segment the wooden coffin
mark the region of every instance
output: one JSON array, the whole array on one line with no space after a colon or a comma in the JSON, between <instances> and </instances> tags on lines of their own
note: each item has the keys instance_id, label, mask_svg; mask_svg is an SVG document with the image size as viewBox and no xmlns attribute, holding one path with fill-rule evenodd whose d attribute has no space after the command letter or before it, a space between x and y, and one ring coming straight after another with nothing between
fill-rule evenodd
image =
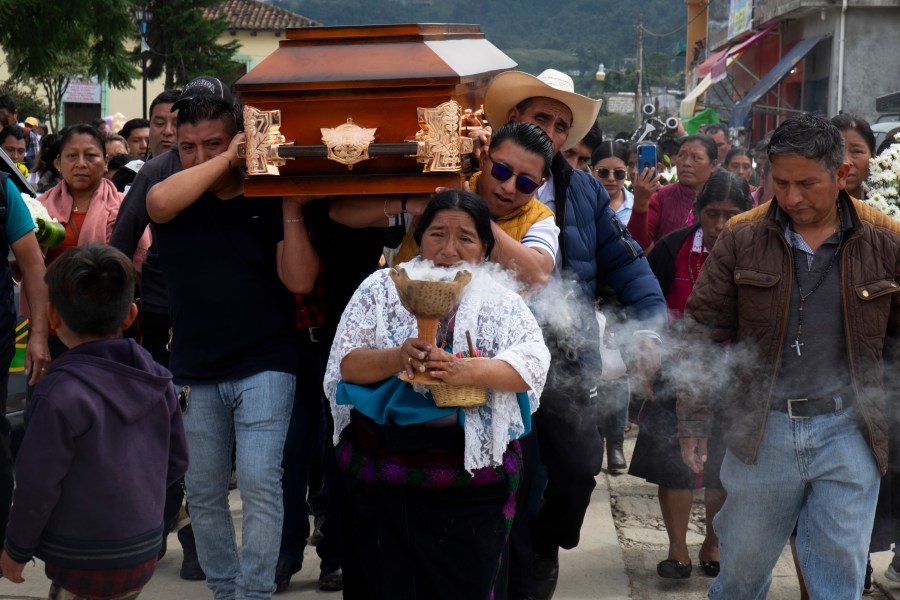
<instances>
[{"instance_id":1,"label":"wooden coffin","mask_svg":"<svg viewBox=\"0 0 900 600\"><path fill-rule=\"evenodd\" d=\"M437 187L459 185L459 165L445 157L434 160L416 154L455 152L457 140L448 142L447 135L461 134L465 154L465 130L481 107L486 86L495 74L516 68L516 63L485 39L477 25L445 24L405 24L391 25L300 28L288 30L278 49L235 83L235 87L245 105L245 126L248 136L248 177L244 187L247 196L430 193ZM368 158L347 158L347 154L361 153L348 147L368 143ZM452 113L460 114L459 123L440 119ZM276 156L293 158L281 161Z\"/></svg>"}]
</instances>

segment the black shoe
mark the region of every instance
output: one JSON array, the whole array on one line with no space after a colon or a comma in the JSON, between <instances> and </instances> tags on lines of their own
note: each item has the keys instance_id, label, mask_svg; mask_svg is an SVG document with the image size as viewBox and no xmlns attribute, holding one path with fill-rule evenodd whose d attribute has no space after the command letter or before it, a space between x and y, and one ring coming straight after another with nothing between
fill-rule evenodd
<instances>
[{"instance_id":1,"label":"black shoe","mask_svg":"<svg viewBox=\"0 0 900 600\"><path fill-rule=\"evenodd\" d=\"M324 523L325 517L324 515L319 515L314 518L314 526L313 531L307 540L308 545L313 546L317 546L322 539L323 535L321 529L321 528Z\"/></svg>"},{"instance_id":2,"label":"black shoe","mask_svg":"<svg viewBox=\"0 0 900 600\"><path fill-rule=\"evenodd\" d=\"M706 576L711 577L717 577L720 571L720 561L706 561L700 560L700 566L702 571Z\"/></svg>"},{"instance_id":3,"label":"black shoe","mask_svg":"<svg viewBox=\"0 0 900 600\"><path fill-rule=\"evenodd\" d=\"M627 464L624 453L623 446L623 440L608 440L606 445L607 453L607 468L609 472L619 472L627 469Z\"/></svg>"},{"instance_id":4,"label":"black shoe","mask_svg":"<svg viewBox=\"0 0 900 600\"><path fill-rule=\"evenodd\" d=\"M535 553L533 565L534 591L535 590L534 596L536 600L550 600L553 596L557 585L559 574L558 547L555 552L548 554Z\"/></svg>"},{"instance_id":5,"label":"black shoe","mask_svg":"<svg viewBox=\"0 0 900 600\"><path fill-rule=\"evenodd\" d=\"M863 594L868 595L872 593L873 589L873 584L872 579L873 569L870 558L867 558L867 561L865 573L865 577L863 587Z\"/></svg>"},{"instance_id":6,"label":"black shoe","mask_svg":"<svg viewBox=\"0 0 900 600\"><path fill-rule=\"evenodd\" d=\"M182 563L179 574L181 579L189 581L202 581L206 579L205 574L196 556L192 558L185 557Z\"/></svg>"},{"instance_id":7,"label":"black shoe","mask_svg":"<svg viewBox=\"0 0 900 600\"><path fill-rule=\"evenodd\" d=\"M287 589L293 575L301 570L302 564L296 560L279 558L276 565L275 576L274 580L276 587L275 593L281 592Z\"/></svg>"},{"instance_id":8,"label":"black shoe","mask_svg":"<svg viewBox=\"0 0 900 600\"><path fill-rule=\"evenodd\" d=\"M320 574L318 581L318 587L320 591L341 591L343 588L342 570L340 566L334 569L323 569Z\"/></svg>"},{"instance_id":9,"label":"black shoe","mask_svg":"<svg viewBox=\"0 0 900 600\"><path fill-rule=\"evenodd\" d=\"M690 562L686 565L674 559L667 559L657 564L657 572L660 577L671 579L685 579L691 577L692 565Z\"/></svg>"},{"instance_id":10,"label":"black shoe","mask_svg":"<svg viewBox=\"0 0 900 600\"><path fill-rule=\"evenodd\" d=\"M192 528L189 524L178 531L177 536L183 549L183 559L181 568L179 574L180 578L189 581L202 581L206 579L205 574L199 562L197 554L195 541Z\"/></svg>"}]
</instances>

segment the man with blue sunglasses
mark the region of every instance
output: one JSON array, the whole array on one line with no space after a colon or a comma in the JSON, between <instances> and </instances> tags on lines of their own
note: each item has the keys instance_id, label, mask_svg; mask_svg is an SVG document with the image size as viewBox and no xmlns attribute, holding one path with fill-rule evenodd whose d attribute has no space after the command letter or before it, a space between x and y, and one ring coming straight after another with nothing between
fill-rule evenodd
<instances>
[{"instance_id":1,"label":"man with blue sunglasses","mask_svg":"<svg viewBox=\"0 0 900 600\"><path fill-rule=\"evenodd\" d=\"M559 232L552 210L533 196L546 180L554 154L553 144L542 129L532 124L512 122L505 125L493 133L489 149L480 156L480 169L465 185L483 197L492 217L492 228L496 243L488 259L514 272L519 281L533 289L539 289L546 285L554 269L559 243ZM430 197L414 197L403 200L400 214L390 214L394 202L386 201L383 207L368 200L359 201L352 198L337 199L332 204L330 215L335 221L350 227L373 227L393 225L396 219L408 228L392 264L398 264L407 261L418 254L418 247L413 239L414 217L421 215Z\"/></svg>"},{"instance_id":2,"label":"man with blue sunglasses","mask_svg":"<svg viewBox=\"0 0 900 600\"><path fill-rule=\"evenodd\" d=\"M559 243L559 231L552 211L533 196L546 179L553 156L552 142L540 128L531 124L510 122L493 133L489 150L480 156L481 171L472 178L469 185L483 197L492 217L492 227L497 242L491 254L491 260L515 271L518 279L524 283L540 288L546 285L554 269Z\"/></svg>"}]
</instances>

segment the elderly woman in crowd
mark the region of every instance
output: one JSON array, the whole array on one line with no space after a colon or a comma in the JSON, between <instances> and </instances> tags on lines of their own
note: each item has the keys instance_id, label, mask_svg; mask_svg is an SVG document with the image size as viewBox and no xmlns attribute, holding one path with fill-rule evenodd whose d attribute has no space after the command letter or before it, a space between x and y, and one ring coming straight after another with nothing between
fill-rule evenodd
<instances>
[{"instance_id":1,"label":"elderly woman in crowd","mask_svg":"<svg viewBox=\"0 0 900 600\"><path fill-rule=\"evenodd\" d=\"M58 247L48 250L45 257L48 266L68 248L93 243L108 243L123 197L112 182L104 177L107 167L104 141L98 130L91 125L79 124L65 129L61 134L59 155L53 163L63 178L60 182L38 198L50 215L65 227L66 237ZM132 259L138 273L150 241L149 231L145 233ZM49 340L51 354L54 358L66 350L61 341L51 332ZM23 313L28 314L28 307L23 302Z\"/></svg>"},{"instance_id":2,"label":"elderly woman in crowd","mask_svg":"<svg viewBox=\"0 0 900 600\"><path fill-rule=\"evenodd\" d=\"M57 219L66 228L66 238L60 246L47 252L48 265L67 248L92 243L108 243L123 197L112 182L104 177L107 167L104 141L98 130L88 124L78 124L65 129L62 134L59 157L54 162L62 177L62 181L41 196L40 201L46 206L50 216ZM149 245L149 234L146 233L134 257L134 263L138 272Z\"/></svg>"},{"instance_id":3,"label":"elderly woman in crowd","mask_svg":"<svg viewBox=\"0 0 900 600\"><path fill-rule=\"evenodd\" d=\"M656 565L659 577L677 579L691 577L692 565L687 546L687 532L693 500L693 489L705 488L706 535L699 553L700 568L705 575L716 577L719 569L718 541L711 521L724 502L725 495L718 477L719 466L724 455L724 446L718 437L713 437L705 472L698 478L683 461L677 434L676 402L681 404L682 398L676 400L672 380L684 372L676 362L664 370L670 376L662 376L654 387L654 396L642 410L642 419L629 473L658 485L658 499L669 539L668 557ZM738 174L718 169L710 177L696 199L696 224L676 230L658 241L648 256L651 268L658 279L669 308L673 329L679 329L687 300L699 276L702 266L728 219L750 209L753 203L747 181ZM694 355L688 349L683 352L687 360L702 364L704 359ZM709 377L709 371L704 371L704 377Z\"/></svg>"},{"instance_id":4,"label":"elderly woman in crowd","mask_svg":"<svg viewBox=\"0 0 900 600\"><path fill-rule=\"evenodd\" d=\"M549 368L549 354L535 319L519 296L495 281L482 265L494 245L489 211L481 197L466 191L448 190L434 196L417 224L415 234L421 258L449 271L463 265L475 275L461 295L458 306L441 320L435 347L427 340L417 339L417 319L404 308L387 270L377 271L363 282L346 308L337 331L324 382L334 417L338 461L349 489L344 504L344 598L505 598L505 555L521 465L521 455L517 439L528 433ZM487 404L466 408L437 408L429 393L398 378L401 371L413 382L427 374L448 384L488 387ZM477 353L489 360L467 361L458 357L467 348L469 333Z\"/></svg>"},{"instance_id":5,"label":"elderly woman in crowd","mask_svg":"<svg viewBox=\"0 0 900 600\"><path fill-rule=\"evenodd\" d=\"M628 224L628 229L636 241L648 252L656 241L672 231L682 228L693 223L693 208L696 195L716 168L718 149L714 140L706 135L699 134L685 137L674 160L678 171L678 181L662 187L645 204L636 196L632 215Z\"/></svg>"}]
</instances>

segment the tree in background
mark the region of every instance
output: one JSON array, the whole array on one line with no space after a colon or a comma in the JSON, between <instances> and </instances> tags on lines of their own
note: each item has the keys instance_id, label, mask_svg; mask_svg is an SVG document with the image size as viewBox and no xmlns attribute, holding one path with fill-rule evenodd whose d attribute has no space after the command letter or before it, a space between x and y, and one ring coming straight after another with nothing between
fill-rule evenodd
<instances>
[{"instance_id":1,"label":"tree in background","mask_svg":"<svg viewBox=\"0 0 900 600\"><path fill-rule=\"evenodd\" d=\"M183 86L194 78L203 75L212 75L232 84L243 72L243 66L231 59L241 46L235 39L223 45L217 42L218 37L228 29L228 22L223 18L211 20L204 17L204 9L220 5L222 0L150 0L144 4L154 15L147 29L147 40L150 50L148 54L147 77L152 80L164 75L164 88L169 89ZM139 60L141 55L138 50L131 55Z\"/></svg>"},{"instance_id":2,"label":"tree in background","mask_svg":"<svg viewBox=\"0 0 900 600\"><path fill-rule=\"evenodd\" d=\"M0 0L0 20L4 25L0 30L0 45L5 53L11 80L29 87L40 87L47 95L49 106L48 119L53 129L58 128L57 116L70 78L96 76L113 87L121 89L132 87L132 81L138 74L124 44L135 35L135 26L132 20L130 0L69 0L48 2L44 0Z\"/></svg>"}]
</instances>

